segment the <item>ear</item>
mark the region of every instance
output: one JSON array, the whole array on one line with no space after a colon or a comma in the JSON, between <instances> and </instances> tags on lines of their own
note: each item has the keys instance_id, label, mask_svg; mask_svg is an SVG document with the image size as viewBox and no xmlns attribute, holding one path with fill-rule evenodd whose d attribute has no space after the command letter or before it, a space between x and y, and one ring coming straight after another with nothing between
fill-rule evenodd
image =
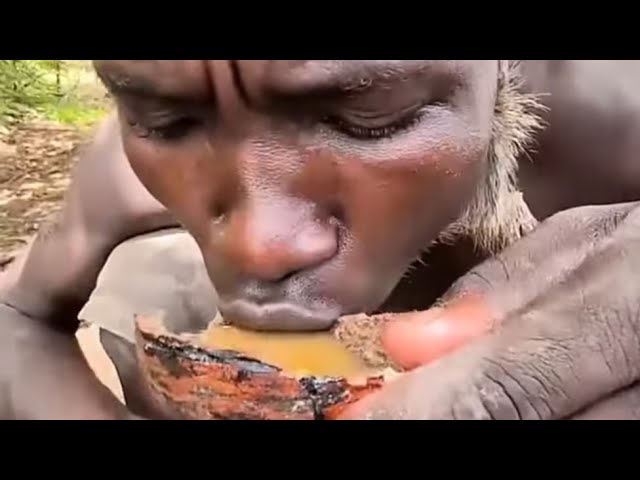
<instances>
[{"instance_id":1,"label":"ear","mask_svg":"<svg viewBox=\"0 0 640 480\"><path fill-rule=\"evenodd\" d=\"M537 96L523 92L523 80L520 74L519 62L502 60L499 63L496 98L492 126L492 136L487 155L487 166L484 179L480 184L474 200L467 209L455 228L458 233L471 238L479 249L489 254L493 254L522 237L537 225L537 221L531 213L519 189L517 176L518 162L533 143L535 134L543 127L539 113L544 109Z\"/></svg>"}]
</instances>

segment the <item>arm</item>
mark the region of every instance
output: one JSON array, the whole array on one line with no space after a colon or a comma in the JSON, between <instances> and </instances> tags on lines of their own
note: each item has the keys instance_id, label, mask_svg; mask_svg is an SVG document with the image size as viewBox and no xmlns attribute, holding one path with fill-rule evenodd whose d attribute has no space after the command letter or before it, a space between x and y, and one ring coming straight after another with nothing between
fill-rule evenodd
<instances>
[{"instance_id":1,"label":"arm","mask_svg":"<svg viewBox=\"0 0 640 480\"><path fill-rule=\"evenodd\" d=\"M22 255L0 277L0 352L1 357L0 384L9 391L0 396L0 416L24 418L122 418L122 407L100 384L86 364L74 336L78 324L77 314L91 293L99 273L110 252L115 246L131 236L174 224L168 213L142 186L130 168L121 147L117 119L113 115L101 125L92 143L88 146L74 170L70 188L61 212L41 229ZM46 404L37 403L46 398Z\"/></svg>"},{"instance_id":2,"label":"arm","mask_svg":"<svg viewBox=\"0 0 640 480\"><path fill-rule=\"evenodd\" d=\"M44 225L22 255L8 268L0 282L4 302L26 315L74 329L77 322L75 317L94 287L99 272L112 249L127 238L174 224L169 214L144 188L131 169L121 146L117 118L111 115L100 127L91 144L87 147L73 171L71 184L61 211Z\"/></svg>"}]
</instances>

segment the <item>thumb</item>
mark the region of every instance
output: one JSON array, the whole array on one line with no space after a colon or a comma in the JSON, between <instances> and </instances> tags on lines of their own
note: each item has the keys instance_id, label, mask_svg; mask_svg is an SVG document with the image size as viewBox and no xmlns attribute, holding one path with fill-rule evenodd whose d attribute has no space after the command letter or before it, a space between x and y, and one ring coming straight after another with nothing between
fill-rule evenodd
<instances>
[{"instance_id":1,"label":"thumb","mask_svg":"<svg viewBox=\"0 0 640 480\"><path fill-rule=\"evenodd\" d=\"M488 304L481 295L470 295L455 299L443 307L435 307L427 311L396 314L385 326L382 333L382 341L383 347L392 361L402 368L409 370L431 362L451 352L477 337L487 333L491 330L494 318Z\"/></svg>"}]
</instances>

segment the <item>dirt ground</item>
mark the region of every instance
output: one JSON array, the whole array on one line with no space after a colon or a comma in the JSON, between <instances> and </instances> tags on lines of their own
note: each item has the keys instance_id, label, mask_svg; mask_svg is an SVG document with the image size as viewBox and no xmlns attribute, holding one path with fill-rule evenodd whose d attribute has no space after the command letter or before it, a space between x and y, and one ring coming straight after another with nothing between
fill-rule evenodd
<instances>
[{"instance_id":1,"label":"dirt ground","mask_svg":"<svg viewBox=\"0 0 640 480\"><path fill-rule=\"evenodd\" d=\"M26 241L36 232L40 224L59 207L69 182L69 172L75 160L76 153L87 132L74 127L61 125L50 122L31 122L12 129L0 139L0 259L9 257L13 251L25 245Z\"/></svg>"},{"instance_id":2,"label":"dirt ground","mask_svg":"<svg viewBox=\"0 0 640 480\"><path fill-rule=\"evenodd\" d=\"M0 120L0 268L11 257L11 253L25 244L26 240L36 232L40 224L59 207L69 181L69 174L83 140L88 138L94 125L111 107L111 103L90 62L85 60L64 60L64 73L60 80L63 96L44 109L51 114L41 113L38 118L54 118L59 121L29 120L17 126L7 126ZM71 113L74 119L72 123L63 123L62 117L70 118Z\"/></svg>"}]
</instances>

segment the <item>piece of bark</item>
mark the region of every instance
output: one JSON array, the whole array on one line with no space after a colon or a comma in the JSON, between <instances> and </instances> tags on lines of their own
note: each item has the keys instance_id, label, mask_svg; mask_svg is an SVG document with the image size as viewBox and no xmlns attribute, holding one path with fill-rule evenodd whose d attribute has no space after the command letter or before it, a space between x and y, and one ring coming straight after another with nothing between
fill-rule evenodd
<instances>
[{"instance_id":1,"label":"piece of bark","mask_svg":"<svg viewBox=\"0 0 640 480\"><path fill-rule=\"evenodd\" d=\"M336 419L347 406L382 387L390 370L359 380L333 377L306 376L298 377L288 374L278 367L230 350L214 350L197 343L194 336L172 334L166 330L159 319L139 316L136 320L136 340L139 365L155 402L170 418L187 419L244 419L307 420ZM336 329L336 335L345 339L355 333L375 346L380 339L373 332L372 326L364 318L360 318L359 323L347 328ZM377 367L386 366L378 352L369 356ZM353 338L349 338L352 351L362 349Z\"/></svg>"}]
</instances>

